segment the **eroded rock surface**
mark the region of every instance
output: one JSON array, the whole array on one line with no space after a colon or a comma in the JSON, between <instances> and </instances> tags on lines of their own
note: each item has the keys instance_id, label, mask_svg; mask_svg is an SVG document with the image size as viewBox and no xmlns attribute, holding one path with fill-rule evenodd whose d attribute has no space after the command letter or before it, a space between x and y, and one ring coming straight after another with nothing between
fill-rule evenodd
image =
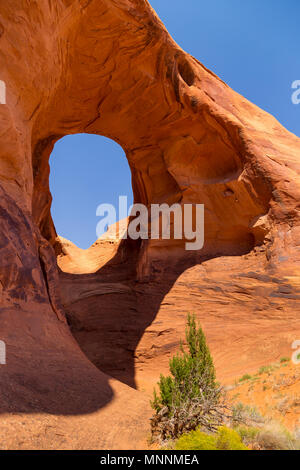
<instances>
[{"instance_id":1,"label":"eroded rock surface","mask_svg":"<svg viewBox=\"0 0 300 470\"><path fill-rule=\"evenodd\" d=\"M0 250L1 297L0 338L7 343L7 366L0 366L1 412L6 416L0 422L3 447L31 448L68 447L71 438L49 437L46 430L58 426L59 415L62 436L73 432L72 448L111 448L142 447L147 431L148 397L121 383L148 390L167 366L167 358L176 348L183 334L186 311L194 311L202 323L213 351L220 375L224 378L277 357L300 335L299 304L299 168L300 140L286 130L272 117L236 93L174 42L146 0L70 0L36 1L14 0L0 4L0 79L6 82L7 104L0 106ZM66 242L59 242L50 214L49 157L55 142L64 135L81 132L94 133L112 138L124 148L131 169L135 203L205 203L205 245L203 251L186 253L183 242L160 240L116 244L99 240L87 253L81 253ZM20 419L31 424L14 436ZM82 431L83 422L94 430L93 436ZM64 273L56 270L55 250ZM65 320L65 314L82 351L75 341ZM120 380L111 379L98 368Z\"/></svg>"}]
</instances>

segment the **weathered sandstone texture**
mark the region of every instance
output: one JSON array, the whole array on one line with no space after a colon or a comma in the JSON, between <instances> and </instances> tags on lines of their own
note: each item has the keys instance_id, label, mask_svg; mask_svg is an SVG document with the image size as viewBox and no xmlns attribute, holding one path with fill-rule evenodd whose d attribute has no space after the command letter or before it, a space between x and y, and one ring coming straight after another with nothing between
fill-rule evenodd
<instances>
[{"instance_id":1,"label":"weathered sandstone texture","mask_svg":"<svg viewBox=\"0 0 300 470\"><path fill-rule=\"evenodd\" d=\"M183 336L186 312L194 311L204 328L214 355L219 375L224 380L288 353L292 341L300 338L299 299L299 191L300 140L286 130L271 116L236 93L194 58L185 53L172 39L146 0L12 0L0 2L0 79L7 84L7 104L0 104L0 289L1 293L0 338L7 344L7 365L0 365L1 448L142 448L147 437L149 408L146 390L150 390ZM82 132L104 135L118 142L125 150L131 170L135 203L205 203L205 245L202 251L186 253L183 242L162 240L118 243L100 238L86 253L57 236L50 214L49 157L55 142L64 135Z\"/></svg>"}]
</instances>

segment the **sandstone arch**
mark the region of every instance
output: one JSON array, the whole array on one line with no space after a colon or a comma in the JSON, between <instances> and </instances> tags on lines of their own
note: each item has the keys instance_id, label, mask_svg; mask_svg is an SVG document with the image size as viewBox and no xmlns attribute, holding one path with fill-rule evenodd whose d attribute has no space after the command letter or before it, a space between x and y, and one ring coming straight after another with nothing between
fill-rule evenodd
<instances>
[{"instance_id":1,"label":"sandstone arch","mask_svg":"<svg viewBox=\"0 0 300 470\"><path fill-rule=\"evenodd\" d=\"M297 313L299 214L299 139L287 131L272 117L236 93L174 42L146 0L79 0L31 1L16 0L0 5L0 70L7 89L7 105L0 105L1 135L0 155L1 201L1 339L7 342L7 368L1 368L1 412L83 414L102 409L94 425L102 438L94 446L113 447L116 433L104 424L108 415L114 424L119 420L118 410L128 405L127 414L123 417L124 447L133 441L129 433L134 431L138 447L146 425L147 398L99 372L80 351L65 323L65 311L59 293L59 282L54 251L56 233L49 212L51 201L48 183L48 159L55 141L64 135L81 132L97 133L112 138L124 148L133 174L133 189L136 202L201 202L206 204L206 245L204 250L187 259L179 245L148 242L139 247L134 264L142 296L155 296L141 330L153 322L158 311L161 324L134 338L135 351L130 351L148 364L148 376L155 381L155 360L167 361L165 352L175 347L184 316L178 313L191 306L190 300L184 305L182 285L196 296L193 305L204 323L218 363L222 363L221 351L238 332L238 349L248 337L243 366L258 363L264 355L272 356L276 339L280 349L286 348L290 336L300 331ZM256 328L260 328L260 343L274 339L253 358L247 357L246 349L257 342ZM14 443L10 418L4 424L8 442ZM159 337L157 354L149 353L149 344ZM78 429L77 446L84 446L84 433ZM148 309L140 299L136 315ZM263 304L264 316L257 311L258 302ZM224 353L229 357L237 354L237 348ZM134 423L139 420L144 423L139 432ZM203 309L202 299L214 303ZM168 314L172 316L172 327L165 328L168 324ZM168 313L162 304L169 302Z\"/></svg>"}]
</instances>

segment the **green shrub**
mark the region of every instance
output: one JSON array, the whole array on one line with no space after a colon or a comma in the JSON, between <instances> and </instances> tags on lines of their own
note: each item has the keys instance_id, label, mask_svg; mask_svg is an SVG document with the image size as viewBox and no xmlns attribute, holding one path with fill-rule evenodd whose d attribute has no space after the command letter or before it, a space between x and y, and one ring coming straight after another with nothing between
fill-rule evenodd
<instances>
[{"instance_id":1,"label":"green shrub","mask_svg":"<svg viewBox=\"0 0 300 470\"><path fill-rule=\"evenodd\" d=\"M280 363L285 363L290 361L290 358L288 357L283 357L280 359Z\"/></svg>"},{"instance_id":2,"label":"green shrub","mask_svg":"<svg viewBox=\"0 0 300 470\"><path fill-rule=\"evenodd\" d=\"M261 448L265 450L289 450L290 448L290 443L287 439L283 434L278 434L274 432L270 431L262 431L259 435L257 441L260 447Z\"/></svg>"},{"instance_id":3,"label":"green shrub","mask_svg":"<svg viewBox=\"0 0 300 470\"><path fill-rule=\"evenodd\" d=\"M246 374L240 378L239 381L239 382L243 382L251 379L253 377L251 376L252 375Z\"/></svg>"},{"instance_id":4,"label":"green shrub","mask_svg":"<svg viewBox=\"0 0 300 470\"><path fill-rule=\"evenodd\" d=\"M170 416L173 408L179 406L186 401L187 398L191 399L200 395L199 377L202 384L204 377L207 387L215 387L215 371L212 358L203 332L201 327L197 327L194 315L188 315L186 331L186 339L188 351L185 351L182 342L180 344L180 354L175 355L169 362L169 368L172 375L166 377L161 374L159 384L159 396L154 389L154 397L151 405L158 414L166 406L169 411Z\"/></svg>"},{"instance_id":5,"label":"green shrub","mask_svg":"<svg viewBox=\"0 0 300 470\"><path fill-rule=\"evenodd\" d=\"M270 364L272 365L264 366L263 366L259 369L258 374L260 375L267 374L269 375L277 369L281 368L280 367L280 364Z\"/></svg>"},{"instance_id":6,"label":"green shrub","mask_svg":"<svg viewBox=\"0 0 300 470\"><path fill-rule=\"evenodd\" d=\"M199 430L196 430L182 436L177 440L175 446L175 450L217 450L217 440L215 435L210 435Z\"/></svg>"},{"instance_id":7,"label":"green shrub","mask_svg":"<svg viewBox=\"0 0 300 470\"><path fill-rule=\"evenodd\" d=\"M240 402L232 406L232 411L231 420L233 427L235 427L241 424L246 424L246 425L254 423L264 423L265 419L264 418L257 409L256 407L251 407Z\"/></svg>"},{"instance_id":8,"label":"green shrub","mask_svg":"<svg viewBox=\"0 0 300 470\"><path fill-rule=\"evenodd\" d=\"M234 430L230 429L226 427L220 427L217 433L213 434L209 434L205 433L200 430L193 431L187 434L185 434L176 441L175 448L177 450L247 450L247 447L243 443L238 433Z\"/></svg>"},{"instance_id":9,"label":"green shrub","mask_svg":"<svg viewBox=\"0 0 300 470\"><path fill-rule=\"evenodd\" d=\"M252 426L236 426L235 431L240 435L241 439L244 444L249 445L255 442L258 435L260 431L260 429Z\"/></svg>"},{"instance_id":10,"label":"green shrub","mask_svg":"<svg viewBox=\"0 0 300 470\"><path fill-rule=\"evenodd\" d=\"M153 438L162 441L169 439L175 439L186 432L192 431L200 427L209 431L213 431L223 424L227 407L223 391L216 382L214 365L201 327L196 325L195 317L188 314L186 333L187 351L180 342L180 352L170 360L169 366L171 375L166 377L161 374L159 384L159 394L154 390L154 398L151 404L156 413L151 420L152 434Z\"/></svg>"},{"instance_id":11,"label":"green shrub","mask_svg":"<svg viewBox=\"0 0 300 470\"><path fill-rule=\"evenodd\" d=\"M239 426L235 428L236 431L240 436L242 440L247 446L251 446L251 448L263 450L298 450L300 442L296 435L292 435L283 425L275 421L270 421L264 424L259 428L248 426Z\"/></svg>"},{"instance_id":12,"label":"green shrub","mask_svg":"<svg viewBox=\"0 0 300 470\"><path fill-rule=\"evenodd\" d=\"M240 436L235 430L225 427L220 427L218 431L217 438L217 449L220 450L247 450L247 448L243 443Z\"/></svg>"},{"instance_id":13,"label":"green shrub","mask_svg":"<svg viewBox=\"0 0 300 470\"><path fill-rule=\"evenodd\" d=\"M298 447L298 443L294 436L281 424L276 422L271 422L266 425L263 428L260 432L257 437L257 442L260 448L264 450L294 450Z\"/></svg>"}]
</instances>

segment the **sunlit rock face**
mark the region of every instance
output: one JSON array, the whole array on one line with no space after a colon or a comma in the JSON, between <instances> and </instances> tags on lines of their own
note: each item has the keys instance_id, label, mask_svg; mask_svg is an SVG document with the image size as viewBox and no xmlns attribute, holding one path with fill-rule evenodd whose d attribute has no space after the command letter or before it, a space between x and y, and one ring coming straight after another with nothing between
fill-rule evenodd
<instances>
[{"instance_id":1,"label":"sunlit rock face","mask_svg":"<svg viewBox=\"0 0 300 470\"><path fill-rule=\"evenodd\" d=\"M102 448L141 447L147 432L148 398L128 386L150 389L160 373L166 369L169 355L175 351L183 334L186 312L194 311L204 327L221 377L226 378L288 352L292 341L300 336L299 305L299 168L300 140L286 130L272 117L236 93L174 42L148 3L143 0L74 0L32 1L14 0L0 4L0 78L6 85L6 104L0 104L0 172L1 300L0 339L7 343L7 366L0 366L1 412L26 412L21 447L48 447L49 438L56 448L88 446ZM205 245L201 251L187 253L182 240L129 241L99 240L85 253L79 253L72 244L58 238L50 215L49 157L55 142L64 135L82 132L94 133L114 139L125 150L131 170L135 203L200 203L205 205ZM31 440L36 426L46 426L39 413L47 413L48 420L56 420L55 414L64 415L59 425L71 432L73 440L53 436ZM0 423L8 445L15 446L16 416ZM88 444L81 418L93 431ZM119 380L112 380L101 370ZM77 343L70 332L66 317Z\"/></svg>"}]
</instances>

